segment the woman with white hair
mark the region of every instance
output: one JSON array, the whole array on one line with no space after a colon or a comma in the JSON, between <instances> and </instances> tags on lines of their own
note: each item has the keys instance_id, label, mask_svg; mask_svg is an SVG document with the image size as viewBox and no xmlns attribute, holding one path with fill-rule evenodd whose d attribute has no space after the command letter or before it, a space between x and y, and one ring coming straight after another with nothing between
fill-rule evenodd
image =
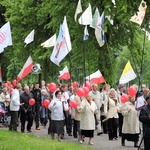
<instances>
[{"instance_id":1,"label":"woman with white hair","mask_svg":"<svg viewBox=\"0 0 150 150\"><path fill-rule=\"evenodd\" d=\"M117 134L118 118L118 113L120 110L117 100L116 96L116 92L114 88L111 88L108 93L108 97L105 99L104 106L104 112L106 119L107 117L108 125L108 134L109 140L113 140L113 139L117 140Z\"/></svg>"},{"instance_id":2,"label":"woman with white hair","mask_svg":"<svg viewBox=\"0 0 150 150\"><path fill-rule=\"evenodd\" d=\"M95 121L94 114L98 113L97 111L97 107L95 103L92 99L92 95L90 94L89 94L85 97L84 101L83 99L82 101L79 107L80 107L79 109L81 113L81 117L80 124L81 133L79 141L81 144L83 140L83 136L85 137L89 137L89 141L88 143L89 145L93 145L92 139L94 136L95 125Z\"/></svg>"}]
</instances>

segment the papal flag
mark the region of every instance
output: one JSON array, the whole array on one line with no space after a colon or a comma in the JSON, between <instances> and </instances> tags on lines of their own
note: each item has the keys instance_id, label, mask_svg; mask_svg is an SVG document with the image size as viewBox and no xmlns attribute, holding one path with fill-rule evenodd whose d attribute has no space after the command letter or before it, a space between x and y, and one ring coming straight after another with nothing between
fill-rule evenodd
<instances>
[{"instance_id":1,"label":"papal flag","mask_svg":"<svg viewBox=\"0 0 150 150\"><path fill-rule=\"evenodd\" d=\"M33 40L34 42L34 30L32 30L27 36L24 41L25 44L26 42L25 48L26 46L26 45L32 42Z\"/></svg>"},{"instance_id":2,"label":"papal flag","mask_svg":"<svg viewBox=\"0 0 150 150\"><path fill-rule=\"evenodd\" d=\"M119 84L123 84L127 83L132 80L133 80L137 77L130 63L130 61L128 61L123 71L119 81Z\"/></svg>"},{"instance_id":3,"label":"papal flag","mask_svg":"<svg viewBox=\"0 0 150 150\"><path fill-rule=\"evenodd\" d=\"M90 75L85 78L88 80L89 80L94 83L98 84L105 83L106 82L103 76L100 71L101 70L97 70L97 71Z\"/></svg>"},{"instance_id":4,"label":"papal flag","mask_svg":"<svg viewBox=\"0 0 150 150\"><path fill-rule=\"evenodd\" d=\"M74 18L76 22L77 16L78 14L82 12L82 9L81 0L79 0L78 3L74 17Z\"/></svg>"},{"instance_id":5,"label":"papal flag","mask_svg":"<svg viewBox=\"0 0 150 150\"><path fill-rule=\"evenodd\" d=\"M3 25L0 29L0 52L1 54L4 50L4 48L8 47L6 46L11 46L12 44L12 40L11 33L10 24L8 21L7 23Z\"/></svg>"},{"instance_id":6,"label":"papal flag","mask_svg":"<svg viewBox=\"0 0 150 150\"><path fill-rule=\"evenodd\" d=\"M59 71L60 75L59 76L59 80L69 80L70 79L70 75L67 65L63 70Z\"/></svg>"},{"instance_id":7,"label":"papal flag","mask_svg":"<svg viewBox=\"0 0 150 150\"><path fill-rule=\"evenodd\" d=\"M92 20L92 12L90 2L88 7L83 13L80 17L78 21L79 21L79 24L84 25L90 25Z\"/></svg>"},{"instance_id":8,"label":"papal flag","mask_svg":"<svg viewBox=\"0 0 150 150\"><path fill-rule=\"evenodd\" d=\"M55 46L56 40L56 34L54 34L54 35L43 43L40 45L46 48L50 47Z\"/></svg>"},{"instance_id":9,"label":"papal flag","mask_svg":"<svg viewBox=\"0 0 150 150\"><path fill-rule=\"evenodd\" d=\"M50 60L55 64L59 66L59 64L64 58L71 50L72 49L71 42L70 38L69 31L66 19L66 15L64 18L63 24L61 25L60 26L59 34L55 45L52 53L50 57Z\"/></svg>"}]
</instances>

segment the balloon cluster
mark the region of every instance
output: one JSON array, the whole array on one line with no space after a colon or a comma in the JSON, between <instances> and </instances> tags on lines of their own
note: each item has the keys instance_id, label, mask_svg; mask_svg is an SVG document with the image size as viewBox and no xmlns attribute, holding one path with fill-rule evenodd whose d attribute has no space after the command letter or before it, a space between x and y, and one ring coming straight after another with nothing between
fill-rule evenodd
<instances>
[{"instance_id":1,"label":"balloon cluster","mask_svg":"<svg viewBox=\"0 0 150 150\"><path fill-rule=\"evenodd\" d=\"M136 95L137 91L135 87L134 86L130 86L128 89L128 94L127 96L127 94L123 94L121 97L121 101L122 103L126 103L128 100L128 95L130 96L130 97L134 97Z\"/></svg>"},{"instance_id":2,"label":"balloon cluster","mask_svg":"<svg viewBox=\"0 0 150 150\"><path fill-rule=\"evenodd\" d=\"M79 88L77 89L76 94L80 97L87 96L89 92L92 88L91 83L88 81L87 81L84 83L84 87L83 88Z\"/></svg>"}]
</instances>

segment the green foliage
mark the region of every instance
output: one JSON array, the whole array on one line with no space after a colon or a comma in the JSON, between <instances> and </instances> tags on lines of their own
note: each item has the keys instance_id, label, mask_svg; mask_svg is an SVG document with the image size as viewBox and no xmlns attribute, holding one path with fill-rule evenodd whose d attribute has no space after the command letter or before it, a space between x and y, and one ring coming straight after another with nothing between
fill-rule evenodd
<instances>
[{"instance_id":1,"label":"green foliage","mask_svg":"<svg viewBox=\"0 0 150 150\"><path fill-rule=\"evenodd\" d=\"M114 22L112 26L109 21L105 18L105 25L104 29L106 37L106 41L104 47L99 47L95 37L94 31L92 28L88 28L90 35L88 41L83 41L83 36L84 26L80 25L74 21L74 15L78 1L73 1L67 0L58 2L55 0L12 0L9 2L6 0L0 0L0 6L3 10L0 19L5 16L6 21L10 21L12 30L13 46L5 49L4 53L0 54L0 58L2 67L7 66L7 69L4 69L4 75L6 79L13 80L19 72L30 54L35 62L41 64L42 68L42 78L48 82L52 81L57 82L59 71L63 69L66 64L71 71L72 81L78 80L81 84L84 80L84 76L92 73L99 69L104 76L107 82L113 86L115 86L125 65L129 58L132 63L135 61L138 70L140 69L143 39L143 31L140 29L144 28L148 31L150 31L149 26L150 11L148 7L145 18L141 27L134 23L129 21L131 17L137 12L141 0L133 1L135 0L125 1L116 0L116 8L111 1L83 0L82 1L83 12L88 6L89 1L92 7L93 14L97 6L101 14L104 10L106 16L110 15ZM39 45L55 33L58 35L59 27L62 22L65 15L66 15L72 44L72 50L68 56L61 62L60 67L57 66L50 61L50 56L52 52L53 48L44 49ZM23 42L25 38L34 28L35 30L35 40L25 48ZM145 58L149 43L146 41L144 57L144 63L148 61ZM149 81L143 66L143 77L145 81ZM29 79L31 83L38 78L32 74L32 77ZM150 1L146 0L147 6L150 6ZM84 71L84 57L85 59L85 74ZM22 80L27 82L28 78ZM79 19L81 14L77 15ZM132 59L133 56L135 60Z\"/></svg>"}]
</instances>

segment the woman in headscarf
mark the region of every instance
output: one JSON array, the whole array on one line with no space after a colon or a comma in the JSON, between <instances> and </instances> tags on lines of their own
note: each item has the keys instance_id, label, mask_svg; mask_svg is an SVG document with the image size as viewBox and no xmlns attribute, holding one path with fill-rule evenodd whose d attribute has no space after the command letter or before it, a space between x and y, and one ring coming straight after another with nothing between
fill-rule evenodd
<instances>
[{"instance_id":1,"label":"woman in headscarf","mask_svg":"<svg viewBox=\"0 0 150 150\"><path fill-rule=\"evenodd\" d=\"M77 110L80 110L81 114L81 116L80 125L81 133L79 141L81 144L83 140L83 136L85 137L89 137L89 141L88 143L89 145L93 145L92 139L94 136L95 125L95 121L94 114L98 113L96 104L95 103L92 99L92 95L90 94L88 94L82 102L81 101L80 108Z\"/></svg>"},{"instance_id":2,"label":"woman in headscarf","mask_svg":"<svg viewBox=\"0 0 150 150\"><path fill-rule=\"evenodd\" d=\"M125 140L132 141L134 142L134 147L138 147L139 133L140 133L139 129L139 125L138 112L135 108L135 95L134 97L130 97L129 95L129 101L122 105L122 114L124 117L123 121L122 136L122 140L121 142L122 146L125 146Z\"/></svg>"},{"instance_id":3,"label":"woman in headscarf","mask_svg":"<svg viewBox=\"0 0 150 150\"><path fill-rule=\"evenodd\" d=\"M64 111L68 111L68 103L64 101L62 101L62 94L60 90L59 90L55 92L53 98L53 99L48 107L50 109L51 113L51 127L50 131L52 139L54 139L54 134L57 133L58 137L58 141L60 141L60 138L64 131L64 119L65 121Z\"/></svg>"},{"instance_id":4,"label":"woman in headscarf","mask_svg":"<svg viewBox=\"0 0 150 150\"><path fill-rule=\"evenodd\" d=\"M109 140L117 140L117 136L118 138L117 134L118 120L118 112L120 111L116 96L116 92L114 88L111 88L108 93L108 97L105 99L104 106L104 112L106 119L107 117L108 125L108 134Z\"/></svg>"}]
</instances>

